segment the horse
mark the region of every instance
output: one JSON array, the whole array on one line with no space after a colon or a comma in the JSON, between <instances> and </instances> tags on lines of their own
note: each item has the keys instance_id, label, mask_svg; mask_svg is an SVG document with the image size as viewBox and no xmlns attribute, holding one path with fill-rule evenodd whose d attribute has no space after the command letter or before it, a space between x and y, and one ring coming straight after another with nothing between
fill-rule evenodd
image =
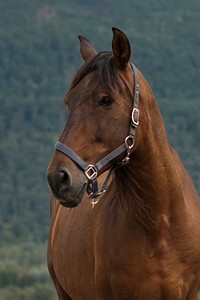
<instances>
[{"instance_id":1,"label":"horse","mask_svg":"<svg viewBox=\"0 0 200 300\"><path fill-rule=\"evenodd\" d=\"M128 37L120 29L112 28L113 33L112 44L112 51L97 52L89 40L80 35L80 52L84 62L77 72L64 99L69 115L64 129L55 147L55 151L48 167L47 176L51 192L51 222L48 241L48 267L60 300L148 300L197 300L200 286L200 205L199 196L176 151L169 145L162 117L150 86L140 71L131 61L131 47Z\"/></svg>"}]
</instances>

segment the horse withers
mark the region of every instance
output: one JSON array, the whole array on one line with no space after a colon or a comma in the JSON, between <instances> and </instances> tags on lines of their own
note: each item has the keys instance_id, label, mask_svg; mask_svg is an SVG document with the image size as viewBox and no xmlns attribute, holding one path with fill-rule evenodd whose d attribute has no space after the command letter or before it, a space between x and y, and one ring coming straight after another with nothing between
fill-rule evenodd
<instances>
[{"instance_id":1,"label":"horse withers","mask_svg":"<svg viewBox=\"0 0 200 300\"><path fill-rule=\"evenodd\" d=\"M199 197L183 165L175 151L168 143L162 118L150 87L139 70L130 62L131 50L129 40L120 29L113 28L112 50L98 53L87 39L79 36L81 53L84 63L75 76L65 98L69 113L68 121L55 147L55 153L48 167L48 180L52 191L51 202L51 225L48 244L48 267L56 288L59 299L88 300L132 300L136 299L145 300L197 300L200 286L200 204Z\"/></svg>"}]
</instances>

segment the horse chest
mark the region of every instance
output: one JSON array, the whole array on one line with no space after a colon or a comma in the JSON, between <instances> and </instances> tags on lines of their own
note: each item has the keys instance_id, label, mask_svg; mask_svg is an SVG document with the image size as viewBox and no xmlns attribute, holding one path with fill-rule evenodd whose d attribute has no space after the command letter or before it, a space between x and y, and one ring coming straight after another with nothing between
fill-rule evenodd
<instances>
[{"instance_id":1,"label":"horse chest","mask_svg":"<svg viewBox=\"0 0 200 300\"><path fill-rule=\"evenodd\" d=\"M97 250L95 261L95 268L96 280L98 291L102 298L100 299L146 299L150 300L161 299L171 300L178 299L185 299L188 292L188 286L187 286L184 274L185 270L183 269L178 257L172 250L167 239L163 237L159 239L156 244L152 245L148 238L142 237L137 233L130 238L127 233L124 232L118 235L110 237L110 242L104 241L104 245L99 245L100 252Z\"/></svg>"},{"instance_id":2,"label":"horse chest","mask_svg":"<svg viewBox=\"0 0 200 300\"><path fill-rule=\"evenodd\" d=\"M168 238L162 235L155 241L151 241L137 226L133 230L120 219L116 221L110 218L108 223L101 222L97 222L97 216L88 218L83 229L82 223L83 214L78 215L80 222L71 221L77 215L75 211L67 212L62 210L59 216L59 220L63 217L65 221L65 226L57 224L52 232L53 262L54 270L58 277L59 281L68 292L72 299L102 300L107 299L111 300L120 299L162 300L187 299L196 299L194 298L186 298L188 291L186 280L182 275L188 271L183 270L178 258L174 252ZM74 217L70 220L69 215ZM186 276L191 277L189 273Z\"/></svg>"},{"instance_id":3,"label":"horse chest","mask_svg":"<svg viewBox=\"0 0 200 300\"><path fill-rule=\"evenodd\" d=\"M105 261L97 259L96 266L96 280L98 291L102 298L100 299L140 299L144 300L146 299L150 300L163 299L169 300L180 299L186 299L187 292L188 290L187 285L181 275L176 269L175 265L171 267L168 263L167 259L159 259L155 256L150 256L149 253L144 254L142 250L140 254L133 251L131 256L121 255L119 250L119 254Z\"/></svg>"}]
</instances>

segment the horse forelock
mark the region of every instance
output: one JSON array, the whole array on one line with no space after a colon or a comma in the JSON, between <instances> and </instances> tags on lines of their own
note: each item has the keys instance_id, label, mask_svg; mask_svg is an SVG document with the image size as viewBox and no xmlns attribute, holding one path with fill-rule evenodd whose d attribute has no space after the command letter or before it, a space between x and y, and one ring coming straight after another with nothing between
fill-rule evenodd
<instances>
[{"instance_id":1,"label":"horse forelock","mask_svg":"<svg viewBox=\"0 0 200 300\"><path fill-rule=\"evenodd\" d=\"M105 52L100 52L95 56L84 63L78 71L75 76L70 87L69 92L74 89L83 78L87 75L91 73L96 71L98 73L99 77L100 83L105 93L112 97L116 92L117 92L121 93L123 89L121 85L121 79L118 74L117 69L117 67L114 56L113 56L112 52L108 51L103 51Z\"/></svg>"}]
</instances>

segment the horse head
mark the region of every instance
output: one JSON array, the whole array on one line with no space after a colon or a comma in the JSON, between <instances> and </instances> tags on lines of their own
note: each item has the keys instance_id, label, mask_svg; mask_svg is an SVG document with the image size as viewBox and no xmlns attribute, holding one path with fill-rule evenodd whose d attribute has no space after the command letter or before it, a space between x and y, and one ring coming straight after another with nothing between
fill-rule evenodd
<instances>
[{"instance_id":1,"label":"horse head","mask_svg":"<svg viewBox=\"0 0 200 300\"><path fill-rule=\"evenodd\" d=\"M136 77L134 76L133 67L130 62L131 50L129 41L126 35L118 29L113 28L112 51L97 52L89 41L83 37L79 36L80 44L80 50L84 63L75 76L69 89L65 97L65 103L67 107L69 115L66 125L57 144L56 150L48 168L47 178L52 191L55 197L66 207L75 207L80 203L93 175L97 176L127 158L138 145L130 134L131 125L138 125L139 111L136 106L133 110L134 96L139 102L139 92L135 89ZM102 162L102 159L120 147L122 145L121 150L110 156L108 160L103 160L100 170L93 170L97 162ZM81 162L90 168L84 172L80 167ZM132 126L134 131L137 126ZM136 138L139 139L139 133Z\"/></svg>"}]
</instances>

